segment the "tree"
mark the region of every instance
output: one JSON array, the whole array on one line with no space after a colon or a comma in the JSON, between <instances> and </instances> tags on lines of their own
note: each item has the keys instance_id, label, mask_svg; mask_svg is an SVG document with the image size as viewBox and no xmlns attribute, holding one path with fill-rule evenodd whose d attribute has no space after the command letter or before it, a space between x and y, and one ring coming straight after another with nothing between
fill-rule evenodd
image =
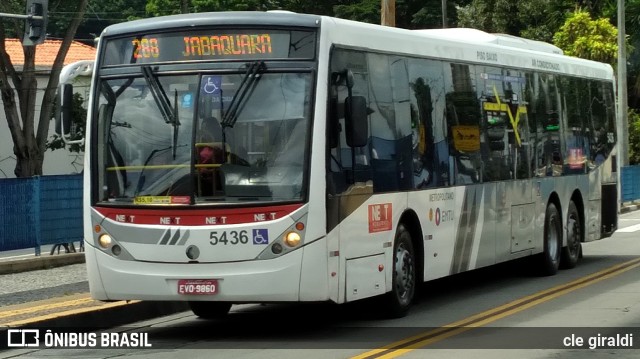
<instances>
[{"instance_id":1,"label":"tree","mask_svg":"<svg viewBox=\"0 0 640 359\"><path fill-rule=\"evenodd\" d=\"M630 107L640 109L640 51L636 51L640 48L640 0L627 0L625 3L625 31L629 45L634 51L627 51L627 74L629 87L628 92L628 103ZM613 23L617 23L617 1L611 1L603 11L602 17L611 18Z\"/></svg>"},{"instance_id":2,"label":"tree","mask_svg":"<svg viewBox=\"0 0 640 359\"><path fill-rule=\"evenodd\" d=\"M476 0L467 6L460 8L458 12L460 26L474 28L493 33L496 32L518 35L522 26L519 22L516 15L518 10L518 2L506 0Z\"/></svg>"},{"instance_id":3,"label":"tree","mask_svg":"<svg viewBox=\"0 0 640 359\"><path fill-rule=\"evenodd\" d=\"M441 8L442 4L442 0L396 0L396 27L410 29L442 28L442 13ZM376 24L380 24L380 0L369 0L347 1L337 1L337 5L334 8L334 13L337 17ZM449 0L447 3L448 27L455 27L457 23L456 8L467 4L470 0Z\"/></svg>"},{"instance_id":4,"label":"tree","mask_svg":"<svg viewBox=\"0 0 640 359\"><path fill-rule=\"evenodd\" d=\"M379 24L381 16L381 4L380 0L361 0L363 1L351 2L342 1L343 4L339 4L334 7L335 16L342 18L369 23ZM398 20L396 17L396 26L400 28ZM398 12L396 8L396 16L398 16Z\"/></svg>"},{"instance_id":5,"label":"tree","mask_svg":"<svg viewBox=\"0 0 640 359\"><path fill-rule=\"evenodd\" d=\"M562 49L566 55L608 63L615 66L618 48L617 41L617 28L610 23L608 19L602 18L593 20L588 12L582 10L578 10L569 16L565 23L554 36L554 44Z\"/></svg>"},{"instance_id":6,"label":"tree","mask_svg":"<svg viewBox=\"0 0 640 359\"><path fill-rule=\"evenodd\" d=\"M89 0L87 13L83 22L79 27L76 34L76 41L83 41L89 44L93 44L93 39L98 36L106 26L118 23L148 17L145 8L147 0ZM60 29L56 26L52 28L52 36L59 37L64 36L58 32L66 32L66 24L61 24Z\"/></svg>"},{"instance_id":7,"label":"tree","mask_svg":"<svg viewBox=\"0 0 640 359\"><path fill-rule=\"evenodd\" d=\"M551 43L553 35L563 24L568 13L575 9L575 0L521 0L516 2L505 0L472 0L470 4L458 7L459 26L479 29L491 33L503 33Z\"/></svg>"},{"instance_id":8,"label":"tree","mask_svg":"<svg viewBox=\"0 0 640 359\"><path fill-rule=\"evenodd\" d=\"M181 0L147 0L146 11L150 14L157 16L170 15L184 13L186 8L190 12L226 11L262 11L272 9L278 9L280 1L274 0L189 0L186 4Z\"/></svg>"},{"instance_id":9,"label":"tree","mask_svg":"<svg viewBox=\"0 0 640 359\"><path fill-rule=\"evenodd\" d=\"M629 125L629 151L630 149L629 157L629 161L630 165L636 165L640 164L640 113L639 113L632 109L630 109L628 113Z\"/></svg>"},{"instance_id":10,"label":"tree","mask_svg":"<svg viewBox=\"0 0 640 359\"><path fill-rule=\"evenodd\" d=\"M334 16L334 6L339 3L339 0L326 0L320 1L298 0L280 0L278 5L280 9L287 10L300 13L305 13L321 15Z\"/></svg>"},{"instance_id":11,"label":"tree","mask_svg":"<svg viewBox=\"0 0 640 359\"><path fill-rule=\"evenodd\" d=\"M53 105L60 74L64 59L68 51L76 31L83 18L87 5L87 0L72 1L66 0L58 3L50 4L50 14L63 9L74 9L58 53L52 66L44 93L39 116L36 123L35 117L36 97L37 86L35 62L37 46L23 47L24 55L24 64L21 70L17 70L6 51L5 42L7 32L6 23L12 23L15 34L21 39L24 26L23 21L6 21L0 22L0 89L5 114L14 145L14 153L16 157L16 166L14 172L17 177L28 177L42 174L42 167ZM23 13L27 2L19 0L4 1L0 7L4 12L15 13Z\"/></svg>"}]
</instances>

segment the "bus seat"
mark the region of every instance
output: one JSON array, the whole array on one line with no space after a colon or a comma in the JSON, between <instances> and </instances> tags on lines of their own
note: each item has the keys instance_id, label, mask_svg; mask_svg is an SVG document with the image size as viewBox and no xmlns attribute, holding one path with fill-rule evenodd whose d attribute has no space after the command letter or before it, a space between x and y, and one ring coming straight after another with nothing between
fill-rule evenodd
<instances>
[{"instance_id":1,"label":"bus seat","mask_svg":"<svg viewBox=\"0 0 640 359\"><path fill-rule=\"evenodd\" d=\"M343 209L345 214L352 213L368 199L373 193L373 181L369 180L365 182L357 182L351 185L345 190L343 194L340 198L340 205Z\"/></svg>"}]
</instances>

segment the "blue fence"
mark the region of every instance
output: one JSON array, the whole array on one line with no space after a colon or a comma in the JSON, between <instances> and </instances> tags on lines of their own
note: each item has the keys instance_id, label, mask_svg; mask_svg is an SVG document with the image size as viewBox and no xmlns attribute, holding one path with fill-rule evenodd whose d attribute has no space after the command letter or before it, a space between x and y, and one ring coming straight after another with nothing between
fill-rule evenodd
<instances>
[{"instance_id":1,"label":"blue fence","mask_svg":"<svg viewBox=\"0 0 640 359\"><path fill-rule=\"evenodd\" d=\"M65 175L63 176L47 176L27 178L7 179L0 180L0 251L27 248L35 248L36 254L40 254L40 246L54 244L64 244L82 240L82 175Z\"/></svg>"},{"instance_id":2,"label":"blue fence","mask_svg":"<svg viewBox=\"0 0 640 359\"><path fill-rule=\"evenodd\" d=\"M621 194L623 202L627 202L636 200L640 200L640 164L635 166L628 166L622 167L621 174Z\"/></svg>"},{"instance_id":3,"label":"blue fence","mask_svg":"<svg viewBox=\"0 0 640 359\"><path fill-rule=\"evenodd\" d=\"M63 175L13 179L0 179L0 251L28 248L35 248L36 254L40 254L40 246L45 245L71 243L77 241L82 242L82 188L83 184L82 175ZM640 166L624 166L622 170L621 189L623 203L640 199Z\"/></svg>"}]
</instances>

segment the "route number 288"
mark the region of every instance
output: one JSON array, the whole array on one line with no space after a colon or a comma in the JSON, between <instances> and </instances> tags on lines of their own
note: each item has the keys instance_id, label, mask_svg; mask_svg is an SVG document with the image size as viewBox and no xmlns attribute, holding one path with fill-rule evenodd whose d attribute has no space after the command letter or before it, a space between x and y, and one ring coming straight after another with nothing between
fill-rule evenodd
<instances>
[{"instance_id":1,"label":"route number 288","mask_svg":"<svg viewBox=\"0 0 640 359\"><path fill-rule=\"evenodd\" d=\"M226 245L247 244L249 240L248 231L246 230L242 230L238 231L224 231L220 232L218 231L214 231L210 232L210 244L213 245L223 244Z\"/></svg>"},{"instance_id":2,"label":"route number 288","mask_svg":"<svg viewBox=\"0 0 640 359\"><path fill-rule=\"evenodd\" d=\"M158 40L155 38L144 38L140 39L136 39L132 40L132 45L134 49L133 57L137 59L146 58L159 58L159 53Z\"/></svg>"}]
</instances>

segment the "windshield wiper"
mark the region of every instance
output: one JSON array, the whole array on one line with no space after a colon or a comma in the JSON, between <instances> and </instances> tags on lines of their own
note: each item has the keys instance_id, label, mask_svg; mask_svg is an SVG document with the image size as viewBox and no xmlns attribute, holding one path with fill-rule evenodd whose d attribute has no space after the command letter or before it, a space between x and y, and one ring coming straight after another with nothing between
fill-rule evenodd
<instances>
[{"instance_id":1,"label":"windshield wiper","mask_svg":"<svg viewBox=\"0 0 640 359\"><path fill-rule=\"evenodd\" d=\"M141 67L143 75L149 87L154 100L164 119L166 124L171 124L173 127L173 157L175 160L176 154L176 147L178 136L178 131L180 124L178 117L178 107L177 109L178 96L177 89L175 92L174 107L172 108L167 95L157 77L149 65L146 65Z\"/></svg>"},{"instance_id":2,"label":"windshield wiper","mask_svg":"<svg viewBox=\"0 0 640 359\"><path fill-rule=\"evenodd\" d=\"M176 119L172 109L167 95L162 86L153 72L150 66L146 65L142 67L142 73L151 91L151 93L166 123L171 124L175 124Z\"/></svg>"},{"instance_id":3,"label":"windshield wiper","mask_svg":"<svg viewBox=\"0 0 640 359\"><path fill-rule=\"evenodd\" d=\"M239 114L246 103L245 98L254 89L260 76L258 75L265 70L265 65L264 61L254 61L248 65L247 71L246 71L234 97L231 102L228 109L223 117L221 124L223 128L229 127L233 127L237 119Z\"/></svg>"}]
</instances>

